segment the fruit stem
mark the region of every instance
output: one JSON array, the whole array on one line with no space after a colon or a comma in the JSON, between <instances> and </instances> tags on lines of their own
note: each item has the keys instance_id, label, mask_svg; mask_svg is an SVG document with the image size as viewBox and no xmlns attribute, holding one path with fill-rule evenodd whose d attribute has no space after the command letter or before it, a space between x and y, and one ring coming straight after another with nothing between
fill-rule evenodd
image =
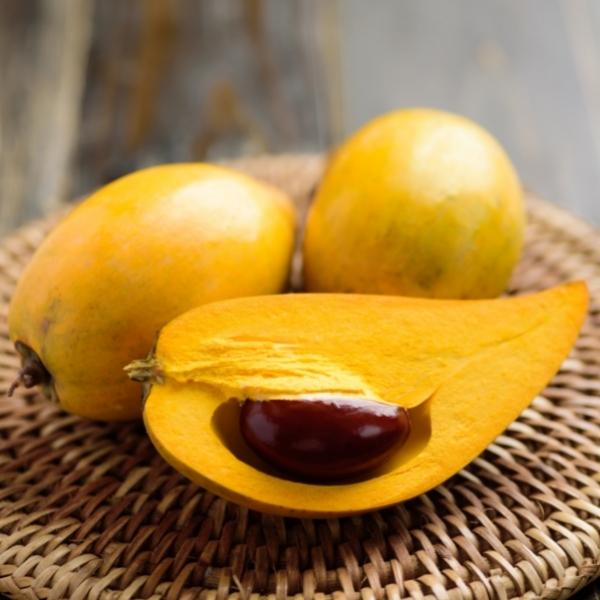
<instances>
[{"instance_id":1,"label":"fruit stem","mask_svg":"<svg viewBox=\"0 0 600 600\"><path fill-rule=\"evenodd\" d=\"M153 357L150 357L145 359L134 360L126 366L124 368L129 378L135 381L143 383L163 383L163 377L157 362Z\"/></svg>"},{"instance_id":2,"label":"fruit stem","mask_svg":"<svg viewBox=\"0 0 600 600\"><path fill-rule=\"evenodd\" d=\"M38 355L27 346L21 342L16 342L15 346L22 359L22 367L19 371L15 379L7 390L7 396L11 397L18 387L22 386L29 389L37 385L48 385L52 379L50 374L43 364Z\"/></svg>"}]
</instances>

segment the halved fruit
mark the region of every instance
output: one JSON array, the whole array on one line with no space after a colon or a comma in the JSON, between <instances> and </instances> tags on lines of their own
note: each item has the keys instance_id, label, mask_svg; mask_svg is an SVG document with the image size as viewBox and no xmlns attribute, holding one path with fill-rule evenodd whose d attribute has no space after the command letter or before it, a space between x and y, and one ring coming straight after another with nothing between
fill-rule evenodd
<instances>
[{"instance_id":1,"label":"halved fruit","mask_svg":"<svg viewBox=\"0 0 600 600\"><path fill-rule=\"evenodd\" d=\"M143 416L152 440L165 459L194 481L227 498L256 509L284 515L319 517L353 514L378 508L422 494L451 476L467 464L510 424L549 381L575 342L587 309L588 295L585 283L566 284L537 294L497 300L454 301L379 296L307 294L243 298L206 305L182 315L163 328L152 357L129 365L130 376L150 383ZM241 403L248 399L257 401L322 399L330 397L376 401L406 408L412 425L407 442L371 473L348 481L307 483L280 472L249 448L240 432Z\"/></svg>"}]
</instances>

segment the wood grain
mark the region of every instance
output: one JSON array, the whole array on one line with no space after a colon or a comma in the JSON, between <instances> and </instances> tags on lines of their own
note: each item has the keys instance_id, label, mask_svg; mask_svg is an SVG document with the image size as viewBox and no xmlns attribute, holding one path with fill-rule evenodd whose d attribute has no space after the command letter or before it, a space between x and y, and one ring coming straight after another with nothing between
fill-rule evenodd
<instances>
[{"instance_id":1,"label":"wood grain","mask_svg":"<svg viewBox=\"0 0 600 600\"><path fill-rule=\"evenodd\" d=\"M334 36L325 35L336 13L314 1L284 3L258 0L243 2L224 0L199 3L181 0L149 0L143 3L88 0L73 12L73 3L56 4L41 0L13 1L0 6L0 69L8 70L7 85L1 96L0 126L2 130L0 232L34 216L50 212L59 201L78 196L126 172L158 162L211 159L270 151L323 149L332 143L332 129L340 130L340 119L331 116L330 86L324 70L330 68ZM60 70L58 80L44 77L49 68ZM58 53L71 62L56 66ZM62 42L67 27L71 38Z\"/></svg>"},{"instance_id":2,"label":"wood grain","mask_svg":"<svg viewBox=\"0 0 600 600\"><path fill-rule=\"evenodd\" d=\"M79 120L84 71L90 32L91 0L65 0L61 2L41 2L10 0L0 4L0 76L2 83L0 98L0 230L5 231L16 224L38 215L50 213L64 196L68 177L71 154L79 134Z\"/></svg>"},{"instance_id":3,"label":"wood grain","mask_svg":"<svg viewBox=\"0 0 600 600\"><path fill-rule=\"evenodd\" d=\"M5 0L0 7L0 233L31 217L50 212L60 201L81 195L123 173L157 162L212 159L275 152L324 150L375 115L404 105L433 105L469 115L490 129L505 145L528 187L599 225L600 204L595 197L600 180L600 5L592 0L457 0L453 2L377 0L377 11L358 0L319 2L315 0L202 0L149 0L137 3L114 0Z\"/></svg>"},{"instance_id":4,"label":"wood grain","mask_svg":"<svg viewBox=\"0 0 600 600\"><path fill-rule=\"evenodd\" d=\"M21 0L10 0L0 5L0 70L4 84L0 93L0 234L30 218L51 212L59 202L85 193L122 174L158 162L212 159L270 152L322 149L330 145L336 120L330 117L329 89L321 49L325 47L332 12L315 1L238 0L149 0L137 3L114 0Z\"/></svg>"},{"instance_id":5,"label":"wood grain","mask_svg":"<svg viewBox=\"0 0 600 600\"><path fill-rule=\"evenodd\" d=\"M316 2L252 0L244 3L231 0L192 2L181 0L153 0L135 5L114 0L97 3L82 118L82 126L72 180L72 194L80 194L125 172L158 162L212 159L262 153L322 148L331 143L327 97L323 92L325 76L313 49L323 34Z\"/></svg>"}]
</instances>

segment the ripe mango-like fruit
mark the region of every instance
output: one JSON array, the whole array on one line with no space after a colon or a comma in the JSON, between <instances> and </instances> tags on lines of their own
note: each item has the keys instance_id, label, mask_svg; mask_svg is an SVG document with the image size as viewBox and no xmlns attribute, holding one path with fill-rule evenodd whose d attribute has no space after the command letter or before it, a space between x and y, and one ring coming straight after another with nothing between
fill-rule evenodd
<instances>
[{"instance_id":1,"label":"ripe mango-like fruit","mask_svg":"<svg viewBox=\"0 0 600 600\"><path fill-rule=\"evenodd\" d=\"M497 141L479 126L463 117L435 110L413 109L393 112L373 120L348 139L332 156L309 213L304 240L304 276L307 291L365 293L444 298L485 298L498 296L505 288L521 252L525 220L520 183L511 162Z\"/></svg>"},{"instance_id":2,"label":"ripe mango-like fruit","mask_svg":"<svg viewBox=\"0 0 600 600\"><path fill-rule=\"evenodd\" d=\"M109 420L123 420L141 417L141 387L127 378L123 366L150 350L159 329L174 317L199 304L237 296L279 293L285 287L293 247L295 218L291 201L281 192L235 171L207 164L173 164L146 169L119 179L96 192L68 215L40 246L18 283L9 311L9 333L23 359L22 382L27 386L38 383L68 411L87 417Z\"/></svg>"},{"instance_id":3,"label":"ripe mango-like fruit","mask_svg":"<svg viewBox=\"0 0 600 600\"><path fill-rule=\"evenodd\" d=\"M473 459L516 418L555 373L575 341L587 310L588 294L584 283L570 283L533 295L491 300L439 300L370 295L328 294L302 294L233 299L199 307L179 317L162 329L153 356L130 364L129 375L147 383L144 417L149 435L164 458L192 480L229 499L266 512L312 517L344 515L375 509L416 496L446 480ZM371 472L347 470L350 479L325 480L315 453L321 447L323 465L347 467L334 444L348 438L351 429L383 441L382 452L386 454L393 441L408 434L382 462L376 461ZM363 431L356 424L366 400L403 408L397 413L380 411L377 422L370 407L365 413ZM365 444L349 440L347 460L359 464L365 457ZM336 422L331 412L346 410L340 401L357 404L358 414L342 414ZM309 402L319 402L310 422ZM398 416L400 426L387 427ZM310 482L304 475L317 475Z\"/></svg>"}]
</instances>

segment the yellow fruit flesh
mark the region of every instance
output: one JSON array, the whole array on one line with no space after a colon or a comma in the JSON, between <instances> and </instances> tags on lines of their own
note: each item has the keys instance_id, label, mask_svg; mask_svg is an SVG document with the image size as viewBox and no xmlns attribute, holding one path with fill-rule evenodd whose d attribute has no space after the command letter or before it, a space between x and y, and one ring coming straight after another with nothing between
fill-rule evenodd
<instances>
[{"instance_id":1,"label":"yellow fruit flesh","mask_svg":"<svg viewBox=\"0 0 600 600\"><path fill-rule=\"evenodd\" d=\"M127 378L122 368L130 361L149 351L160 327L179 314L200 304L234 296L276 293L285 287L293 245L294 217L290 201L278 191L228 169L203 164L185 164L156 167L127 176L99 190L71 213L44 241L21 278L10 307L9 324L11 338L31 346L53 377L54 388L63 408L86 417L111 420L135 418L141 416L141 387Z\"/></svg>"},{"instance_id":2,"label":"yellow fruit flesh","mask_svg":"<svg viewBox=\"0 0 600 600\"><path fill-rule=\"evenodd\" d=\"M307 291L388 294L445 298L482 298L498 296L504 289L521 252L524 226L524 215L518 178L507 156L497 142L485 131L467 119L439 111L421 109L400 111L379 117L357 132L333 154L310 211L304 241L304 272Z\"/></svg>"},{"instance_id":3,"label":"yellow fruit flesh","mask_svg":"<svg viewBox=\"0 0 600 600\"><path fill-rule=\"evenodd\" d=\"M154 361L162 383L155 383L145 403L144 419L150 436L164 457L188 477L220 495L257 509L285 515L328 516L363 512L410 498L441 483L480 453L527 405L548 382L575 341L588 304L585 284L568 284L536 295L491 301L443 301L354 295L302 295L239 299L209 305L187 313L162 329ZM283 479L255 458L239 439L234 398L290 398L316 394L361 395L410 408L414 428L408 445L368 480L339 485L306 484Z\"/></svg>"}]
</instances>

